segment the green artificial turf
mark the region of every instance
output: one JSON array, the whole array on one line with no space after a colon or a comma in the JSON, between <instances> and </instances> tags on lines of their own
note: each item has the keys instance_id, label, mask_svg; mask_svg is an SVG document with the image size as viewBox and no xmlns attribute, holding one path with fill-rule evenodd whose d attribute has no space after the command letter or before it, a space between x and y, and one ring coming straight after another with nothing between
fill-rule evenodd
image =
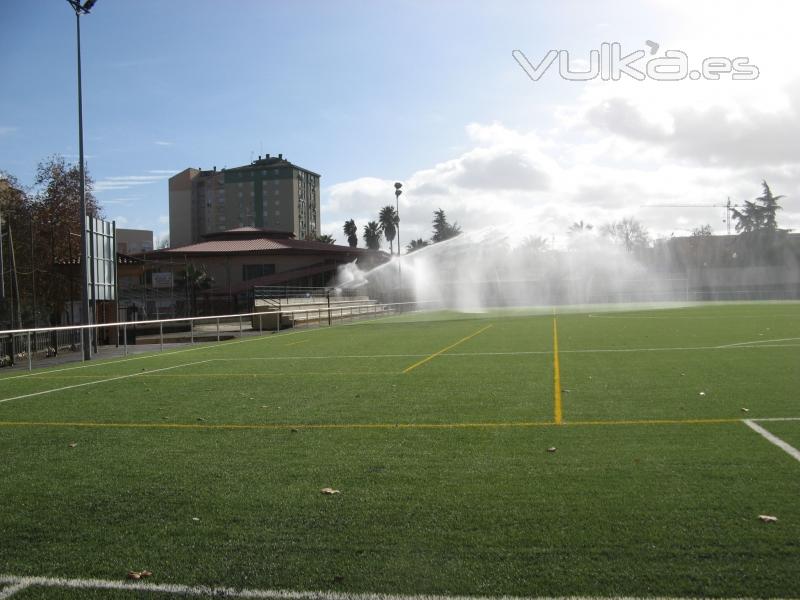
<instances>
[{"instance_id":1,"label":"green artificial turf","mask_svg":"<svg viewBox=\"0 0 800 600\"><path fill-rule=\"evenodd\" d=\"M117 361L0 376L0 399L46 392L0 403L0 574L123 580L129 569L150 569L153 583L402 594L783 597L800 596L800 463L744 425L741 418L800 417L800 304L761 303L608 312L591 308L557 315L563 424L554 423L553 316L546 311L408 315L351 326L292 332ZM132 592L100 592L31 588L13 598L135 597ZM800 443L800 421L762 422L762 426L797 447ZM778 515L777 524L761 523L758 514ZM324 486L341 490L336 496L319 493Z\"/></svg>"}]
</instances>

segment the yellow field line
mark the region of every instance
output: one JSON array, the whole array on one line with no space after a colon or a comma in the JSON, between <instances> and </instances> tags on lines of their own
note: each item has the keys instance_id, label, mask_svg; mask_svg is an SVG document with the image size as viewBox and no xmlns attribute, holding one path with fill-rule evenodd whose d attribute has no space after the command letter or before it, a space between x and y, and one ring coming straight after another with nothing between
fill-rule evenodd
<instances>
[{"instance_id":1,"label":"yellow field line","mask_svg":"<svg viewBox=\"0 0 800 600\"><path fill-rule=\"evenodd\" d=\"M475 332L440 350L413 364L403 370L403 375L422 365L436 357L461 344L476 336L492 327L491 323Z\"/></svg>"},{"instance_id":2,"label":"yellow field line","mask_svg":"<svg viewBox=\"0 0 800 600\"><path fill-rule=\"evenodd\" d=\"M558 347L557 319L554 313L553 320L553 366L554 388L554 423L558 425L562 424L562 398L560 376L560 368Z\"/></svg>"},{"instance_id":3,"label":"yellow field line","mask_svg":"<svg viewBox=\"0 0 800 600\"><path fill-rule=\"evenodd\" d=\"M0 427L62 427L85 428L128 428L151 429L204 430L291 430L295 429L324 430L402 429L419 430L517 428L550 427L557 425L553 421L507 422L443 423L356 423L334 424L243 424L127 423L70 422L0 421ZM739 423L743 420L735 418L719 419L673 419L589 421L579 421L564 423L560 427L600 426L675 425L707 425Z\"/></svg>"}]
</instances>

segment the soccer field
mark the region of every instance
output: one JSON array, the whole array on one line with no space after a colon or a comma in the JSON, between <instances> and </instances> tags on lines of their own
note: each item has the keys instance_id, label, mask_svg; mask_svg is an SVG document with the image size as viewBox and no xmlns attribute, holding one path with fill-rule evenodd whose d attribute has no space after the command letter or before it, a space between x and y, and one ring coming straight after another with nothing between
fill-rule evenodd
<instances>
[{"instance_id":1,"label":"soccer field","mask_svg":"<svg viewBox=\"0 0 800 600\"><path fill-rule=\"evenodd\" d=\"M290 598L279 590L346 595L635 596L800 597L800 303L760 303L564 312L417 313L350 325L288 332L123 359L0 375L0 598L171 598L179 594ZM125 580L130 570L153 572L147 579ZM763 522L758 515L776 516L777 522Z\"/></svg>"}]
</instances>

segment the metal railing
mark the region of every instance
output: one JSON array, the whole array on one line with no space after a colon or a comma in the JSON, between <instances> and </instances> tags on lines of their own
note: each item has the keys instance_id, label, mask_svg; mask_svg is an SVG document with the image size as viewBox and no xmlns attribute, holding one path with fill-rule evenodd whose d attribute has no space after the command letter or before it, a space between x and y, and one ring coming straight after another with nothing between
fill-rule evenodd
<instances>
[{"instance_id":1,"label":"metal railing","mask_svg":"<svg viewBox=\"0 0 800 600\"><path fill-rule=\"evenodd\" d=\"M288 286L253 286L253 295L255 299L262 299L297 298L310 297L323 298L329 296L341 296L345 297L350 296L361 295L364 293L354 289L341 289L330 287Z\"/></svg>"},{"instance_id":2,"label":"metal railing","mask_svg":"<svg viewBox=\"0 0 800 600\"><path fill-rule=\"evenodd\" d=\"M279 309L227 315L119 322L74 326L8 330L0 331L0 367L11 367L33 369L34 364L84 361L81 330L91 330L92 353L103 359L151 350L156 344L162 352L166 346L207 342L217 342L236 337L262 335L266 332L277 332L291 328L321 327L415 311L424 303L410 302L381 304L372 303L320 306L307 309Z\"/></svg>"}]
</instances>

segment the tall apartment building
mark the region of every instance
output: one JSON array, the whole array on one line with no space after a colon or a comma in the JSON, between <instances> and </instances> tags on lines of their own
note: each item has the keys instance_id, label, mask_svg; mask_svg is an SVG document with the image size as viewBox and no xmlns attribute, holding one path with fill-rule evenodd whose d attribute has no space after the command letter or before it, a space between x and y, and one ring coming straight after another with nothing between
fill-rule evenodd
<instances>
[{"instance_id":1,"label":"tall apartment building","mask_svg":"<svg viewBox=\"0 0 800 600\"><path fill-rule=\"evenodd\" d=\"M219 170L203 170L188 168L169 179L170 247L175 247L199 242L205 234L218 232L240 227L255 227L279 231L292 232L297 239L314 239L320 232L320 175L293 164L284 158L282 154L271 158L269 154L244 166Z\"/></svg>"}]
</instances>

